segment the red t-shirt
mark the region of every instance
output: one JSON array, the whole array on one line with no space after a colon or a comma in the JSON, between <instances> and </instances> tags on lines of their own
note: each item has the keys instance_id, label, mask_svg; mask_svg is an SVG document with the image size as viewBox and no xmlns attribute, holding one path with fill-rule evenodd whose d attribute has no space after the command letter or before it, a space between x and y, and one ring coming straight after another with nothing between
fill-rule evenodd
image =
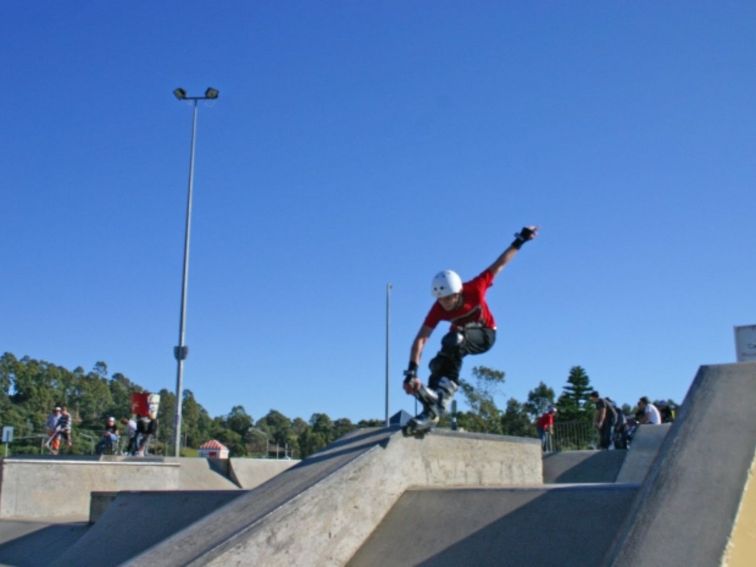
<instances>
[{"instance_id":1,"label":"red t-shirt","mask_svg":"<svg viewBox=\"0 0 756 567\"><path fill-rule=\"evenodd\" d=\"M493 274L487 269L474 279L464 283L461 293L463 299L461 307L452 311L446 311L441 305L439 301L435 302L426 317L424 325L434 329L440 321L450 321L452 329L462 329L467 323L481 323L488 328L495 329L496 325L485 299L485 294L493 282Z\"/></svg>"},{"instance_id":2,"label":"red t-shirt","mask_svg":"<svg viewBox=\"0 0 756 567\"><path fill-rule=\"evenodd\" d=\"M550 413L545 413L538 419L536 424L537 428L544 430L554 425L554 415Z\"/></svg>"}]
</instances>

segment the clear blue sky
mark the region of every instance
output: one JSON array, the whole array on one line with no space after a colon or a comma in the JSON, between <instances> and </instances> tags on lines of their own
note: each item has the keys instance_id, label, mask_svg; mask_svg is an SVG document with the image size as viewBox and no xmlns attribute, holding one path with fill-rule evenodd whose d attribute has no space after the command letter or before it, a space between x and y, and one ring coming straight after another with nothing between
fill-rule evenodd
<instances>
[{"instance_id":1,"label":"clear blue sky","mask_svg":"<svg viewBox=\"0 0 756 567\"><path fill-rule=\"evenodd\" d=\"M539 224L543 232L504 271L488 295L500 328L497 346L487 354L466 361L464 377L476 363L504 370L508 378L497 399L519 398L543 381L560 393L571 366L582 365L599 391L632 405L640 395L681 400L699 365L735 361L733 326L756 323L754 189L756 172L756 5L752 2L196 2L8 2L0 4L0 106L0 252L0 351L89 370L99 360L149 389L175 389L180 289L191 109L170 94L180 85L194 95L216 86L221 99L200 107L190 273L185 384L214 417L241 403L256 420L272 409L307 420L314 411L355 420L384 416L385 289L392 282L391 411L414 408L399 386L411 342L432 302L429 286L434 272L450 267L471 278L496 258L523 224ZM440 327L426 350L425 363L439 346Z\"/></svg>"}]
</instances>

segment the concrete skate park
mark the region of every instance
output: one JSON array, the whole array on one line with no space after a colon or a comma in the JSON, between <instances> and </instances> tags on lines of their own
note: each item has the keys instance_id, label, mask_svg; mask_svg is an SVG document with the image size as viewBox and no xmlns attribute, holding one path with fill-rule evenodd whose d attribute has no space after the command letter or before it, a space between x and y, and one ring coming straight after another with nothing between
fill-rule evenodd
<instances>
[{"instance_id":1,"label":"concrete skate park","mask_svg":"<svg viewBox=\"0 0 756 567\"><path fill-rule=\"evenodd\" d=\"M435 430L421 439L404 437L397 428L357 430L302 462L194 459L78 461L8 458L3 461L0 482L0 563L4 565L314 565L383 566L387 565L626 566L636 565L744 566L756 563L756 418L756 363L701 366L672 425L641 426L629 451L576 451L542 455L538 440Z\"/></svg>"}]
</instances>

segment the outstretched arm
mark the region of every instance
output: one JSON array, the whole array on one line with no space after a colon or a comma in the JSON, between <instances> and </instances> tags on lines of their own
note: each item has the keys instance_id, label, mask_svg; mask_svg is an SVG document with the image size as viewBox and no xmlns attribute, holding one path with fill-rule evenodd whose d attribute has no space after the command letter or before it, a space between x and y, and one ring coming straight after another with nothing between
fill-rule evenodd
<instances>
[{"instance_id":1,"label":"outstretched arm","mask_svg":"<svg viewBox=\"0 0 756 567\"><path fill-rule=\"evenodd\" d=\"M536 237L539 229L537 226L524 227L517 235L515 239L505 251L489 266L488 270L492 275L495 278L502 270L514 257L524 243Z\"/></svg>"}]
</instances>

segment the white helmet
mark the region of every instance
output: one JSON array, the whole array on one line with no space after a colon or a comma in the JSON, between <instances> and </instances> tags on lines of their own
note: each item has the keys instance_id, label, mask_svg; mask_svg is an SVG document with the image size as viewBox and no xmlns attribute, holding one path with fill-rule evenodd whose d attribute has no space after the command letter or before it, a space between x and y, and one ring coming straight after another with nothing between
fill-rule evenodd
<instances>
[{"instance_id":1,"label":"white helmet","mask_svg":"<svg viewBox=\"0 0 756 567\"><path fill-rule=\"evenodd\" d=\"M432 294L437 298L442 298L460 292L463 286L460 276L455 272L451 270L445 270L440 272L433 278L432 287Z\"/></svg>"}]
</instances>

